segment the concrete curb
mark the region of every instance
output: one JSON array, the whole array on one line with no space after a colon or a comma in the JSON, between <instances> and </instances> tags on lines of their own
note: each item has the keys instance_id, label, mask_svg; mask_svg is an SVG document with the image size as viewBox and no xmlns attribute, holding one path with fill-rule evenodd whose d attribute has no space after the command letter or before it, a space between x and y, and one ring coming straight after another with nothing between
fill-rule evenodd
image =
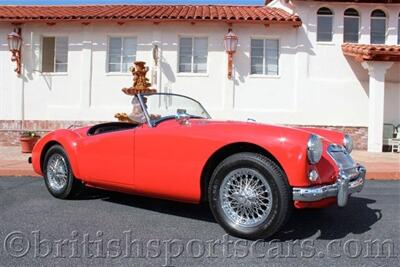
<instances>
[{"instance_id":1,"label":"concrete curb","mask_svg":"<svg viewBox=\"0 0 400 267\"><path fill-rule=\"evenodd\" d=\"M372 171L368 173L368 170L367 172L366 179L369 180L400 180L400 172L376 172Z\"/></svg>"},{"instance_id":2,"label":"concrete curb","mask_svg":"<svg viewBox=\"0 0 400 267\"><path fill-rule=\"evenodd\" d=\"M19 171L11 170L0 170L0 177L5 176L13 176L18 177L25 176L42 177L40 176L34 172L29 170L17 170Z\"/></svg>"}]
</instances>

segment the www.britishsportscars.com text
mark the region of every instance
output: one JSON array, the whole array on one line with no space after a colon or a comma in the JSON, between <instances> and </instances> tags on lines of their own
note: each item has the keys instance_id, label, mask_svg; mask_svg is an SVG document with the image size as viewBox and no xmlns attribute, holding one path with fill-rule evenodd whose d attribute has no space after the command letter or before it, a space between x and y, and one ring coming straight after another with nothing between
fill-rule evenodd
<instances>
[{"instance_id":1,"label":"www.britishsportscars.com text","mask_svg":"<svg viewBox=\"0 0 400 267\"><path fill-rule=\"evenodd\" d=\"M182 257L195 259L204 257L209 258L246 258L246 257L271 259L276 258L338 258L342 257L353 258L394 258L399 256L393 240L389 239L373 239L369 240L349 239L345 240L339 239L331 240L321 248L316 246L317 240L307 239L287 241L271 240L267 241L259 240L253 241L233 238L227 234L218 239L203 240L197 239L136 239L131 230L123 231L119 237L113 238L106 237L104 231L98 231L93 234L72 231L70 235L59 239L49 239L45 234L38 230L29 232L16 231L6 233L3 243L3 249L6 255L17 258L25 257L44 258L50 257L57 258L141 258L151 259L162 258L164 267L173 264L173 260Z\"/></svg>"}]
</instances>

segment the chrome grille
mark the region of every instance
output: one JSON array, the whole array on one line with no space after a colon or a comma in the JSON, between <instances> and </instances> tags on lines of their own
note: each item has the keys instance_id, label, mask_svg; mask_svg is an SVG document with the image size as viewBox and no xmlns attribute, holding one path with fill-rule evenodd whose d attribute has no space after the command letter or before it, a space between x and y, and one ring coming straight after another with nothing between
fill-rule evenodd
<instances>
[{"instance_id":1,"label":"chrome grille","mask_svg":"<svg viewBox=\"0 0 400 267\"><path fill-rule=\"evenodd\" d=\"M337 145L333 144L335 145L330 145L328 148L328 153L333 159L336 163L341 171L346 172L346 174L351 176L353 170L356 174L357 170L356 169L357 165L352 158L342 146Z\"/></svg>"}]
</instances>

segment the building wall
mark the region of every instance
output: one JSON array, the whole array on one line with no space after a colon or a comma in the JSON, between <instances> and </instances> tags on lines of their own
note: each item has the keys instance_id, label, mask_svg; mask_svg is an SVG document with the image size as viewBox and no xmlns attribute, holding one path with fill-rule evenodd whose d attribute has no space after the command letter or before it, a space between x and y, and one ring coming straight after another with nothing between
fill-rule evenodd
<instances>
[{"instance_id":1,"label":"building wall","mask_svg":"<svg viewBox=\"0 0 400 267\"><path fill-rule=\"evenodd\" d=\"M223 23L198 23L194 25L182 23L162 23L158 25L147 23L127 23L123 25L111 24L93 24L86 26L76 23L59 23L53 26L42 24L23 24L23 60L24 66L21 78L17 78L14 72L6 42L6 34L12 30L11 25L1 24L2 33L0 38L2 60L1 65L4 70L2 78L2 91L4 104L0 114L1 119L22 119L21 111L23 106L25 120L112 120L114 112L129 110L130 99L119 90L132 84L132 77L130 73L120 74L106 73L107 41L110 36L136 36L138 40L137 60L144 60L153 68L152 52L152 41L162 42L162 83L159 91L180 93L188 95L200 100L215 117L231 118L240 115L242 120L257 113L257 119L267 122L270 114L279 115L276 109L293 112L295 99L293 74L295 67L292 63L293 54L286 54L286 50L293 50L296 46L296 29L288 26L272 26L267 29L262 25L233 25L234 30L240 37L240 44L235 59L236 70L234 82L227 80L227 57L223 47L223 38L229 26ZM250 38L255 36L279 38L281 45L280 67L281 72L279 77L248 77L250 68L249 47ZM208 74L191 74L177 73L178 45L179 36L207 36L209 41L208 64ZM69 45L68 74L44 74L39 71L41 36L69 36ZM22 89L24 93L24 104L21 103ZM284 36L279 34L283 31L288 31ZM276 122L281 121L280 117L275 119Z\"/></svg>"},{"instance_id":2,"label":"building wall","mask_svg":"<svg viewBox=\"0 0 400 267\"><path fill-rule=\"evenodd\" d=\"M21 119L21 107L20 103L21 95L21 80L17 78L13 70L15 66L10 62L11 55L8 49L6 38L11 29L11 27L0 24L0 117L2 120L13 119Z\"/></svg>"},{"instance_id":3,"label":"building wall","mask_svg":"<svg viewBox=\"0 0 400 267\"><path fill-rule=\"evenodd\" d=\"M130 98L121 92L121 88L133 85L131 73L120 74L106 73L107 43L109 36L136 36L138 41L137 60L144 60L151 69L147 75L155 83L156 79L150 77L154 67L152 56L153 41L161 42L162 69L161 86L155 84L159 91L184 94L199 99L215 118L245 120L250 117L262 122L298 125L316 125L341 129L345 126L365 129L368 121L368 73L359 64L344 56L341 50L343 10L350 5L341 4L327 5L335 11L334 28L334 39L332 43L316 43L316 11L321 5L317 3L305 3L296 1L296 11L304 22L300 28L280 25L232 24L233 31L239 36L239 46L234 58L234 80L227 80L227 58L223 45L223 38L230 26L224 23L176 23L168 22L157 24L141 22L135 22L119 25L115 22L84 25L77 23L58 23L52 26L41 23L27 23L21 26L23 33L23 74L18 78L13 71L14 63L10 62L11 55L6 44L6 35L13 29L11 24L0 24L0 121L16 121L25 120L29 122L44 120L55 121L102 121L113 120L115 112L128 112L130 108ZM179 36L207 36L209 44L208 57L208 74L183 74L177 72L178 46ZM278 38L280 43L279 76L250 75L250 41L252 37ZM69 36L69 48L68 74L44 74L39 71L41 36ZM385 122L400 123L400 63L395 63L386 75ZM361 43L369 43L369 14L374 5L356 5L361 14ZM397 31L396 8L400 10L400 5L390 5L396 7L387 11L389 15L388 45L397 41ZM277 1L271 4L283 5ZM39 124L33 127L40 128Z\"/></svg>"},{"instance_id":4,"label":"building wall","mask_svg":"<svg viewBox=\"0 0 400 267\"><path fill-rule=\"evenodd\" d=\"M369 81L368 72L357 62L352 58L344 56L341 49L343 41L343 27L344 11L348 8L354 8L360 13L360 34L359 43L370 44L370 13L376 9L381 9L387 14L387 24L386 45L397 45L398 23L400 12L400 4L389 4L385 5L361 3L335 3L304 1L293 0L294 5L289 5L280 0L275 0L269 6L279 7L297 14L301 17L303 24L298 34L298 43L304 52L301 65L307 67L303 74L302 86L306 92L308 87L311 94L316 96L313 101L329 102L339 107L333 110L338 118L331 120L332 114L323 109L317 109L327 117L323 125L331 121L331 125L344 125L367 126L368 122L368 93ZM386 73L385 96L385 105L384 122L396 124L400 124L400 63L394 63ZM333 12L333 41L329 42L316 42L317 18L316 13L320 7L329 7ZM331 105L326 105L326 109L332 109ZM302 107L310 106L303 102ZM308 93L303 95L309 97Z\"/></svg>"}]
</instances>

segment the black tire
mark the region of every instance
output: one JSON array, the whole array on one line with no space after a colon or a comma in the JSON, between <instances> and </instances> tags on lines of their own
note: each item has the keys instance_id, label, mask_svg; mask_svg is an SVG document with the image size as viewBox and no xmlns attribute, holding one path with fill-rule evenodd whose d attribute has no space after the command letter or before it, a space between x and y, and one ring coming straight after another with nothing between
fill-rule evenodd
<instances>
[{"instance_id":1,"label":"black tire","mask_svg":"<svg viewBox=\"0 0 400 267\"><path fill-rule=\"evenodd\" d=\"M43 167L43 174L46 186L48 190L54 197L62 199L70 199L78 196L82 192L83 188L83 183L74 177L70 164L68 157L62 146L58 145L54 145L47 151L44 158ZM48 174L49 166L49 161L53 157L58 157L65 162L66 172L66 181L61 188L56 188L51 185L51 179Z\"/></svg>"},{"instance_id":2,"label":"black tire","mask_svg":"<svg viewBox=\"0 0 400 267\"><path fill-rule=\"evenodd\" d=\"M292 194L285 174L277 164L268 158L262 155L254 153L243 152L230 156L221 162L214 171L208 186L208 197L211 210L216 220L225 230L229 234L242 238L254 240L259 239L264 239L270 237L278 231L289 219L292 209ZM258 175L261 175L262 181L268 183L272 196L272 204L268 215L260 216L260 224L254 226L240 225L232 220L223 209L220 196L221 187L225 179L236 170L244 170L242 169L250 170Z\"/></svg>"}]
</instances>

